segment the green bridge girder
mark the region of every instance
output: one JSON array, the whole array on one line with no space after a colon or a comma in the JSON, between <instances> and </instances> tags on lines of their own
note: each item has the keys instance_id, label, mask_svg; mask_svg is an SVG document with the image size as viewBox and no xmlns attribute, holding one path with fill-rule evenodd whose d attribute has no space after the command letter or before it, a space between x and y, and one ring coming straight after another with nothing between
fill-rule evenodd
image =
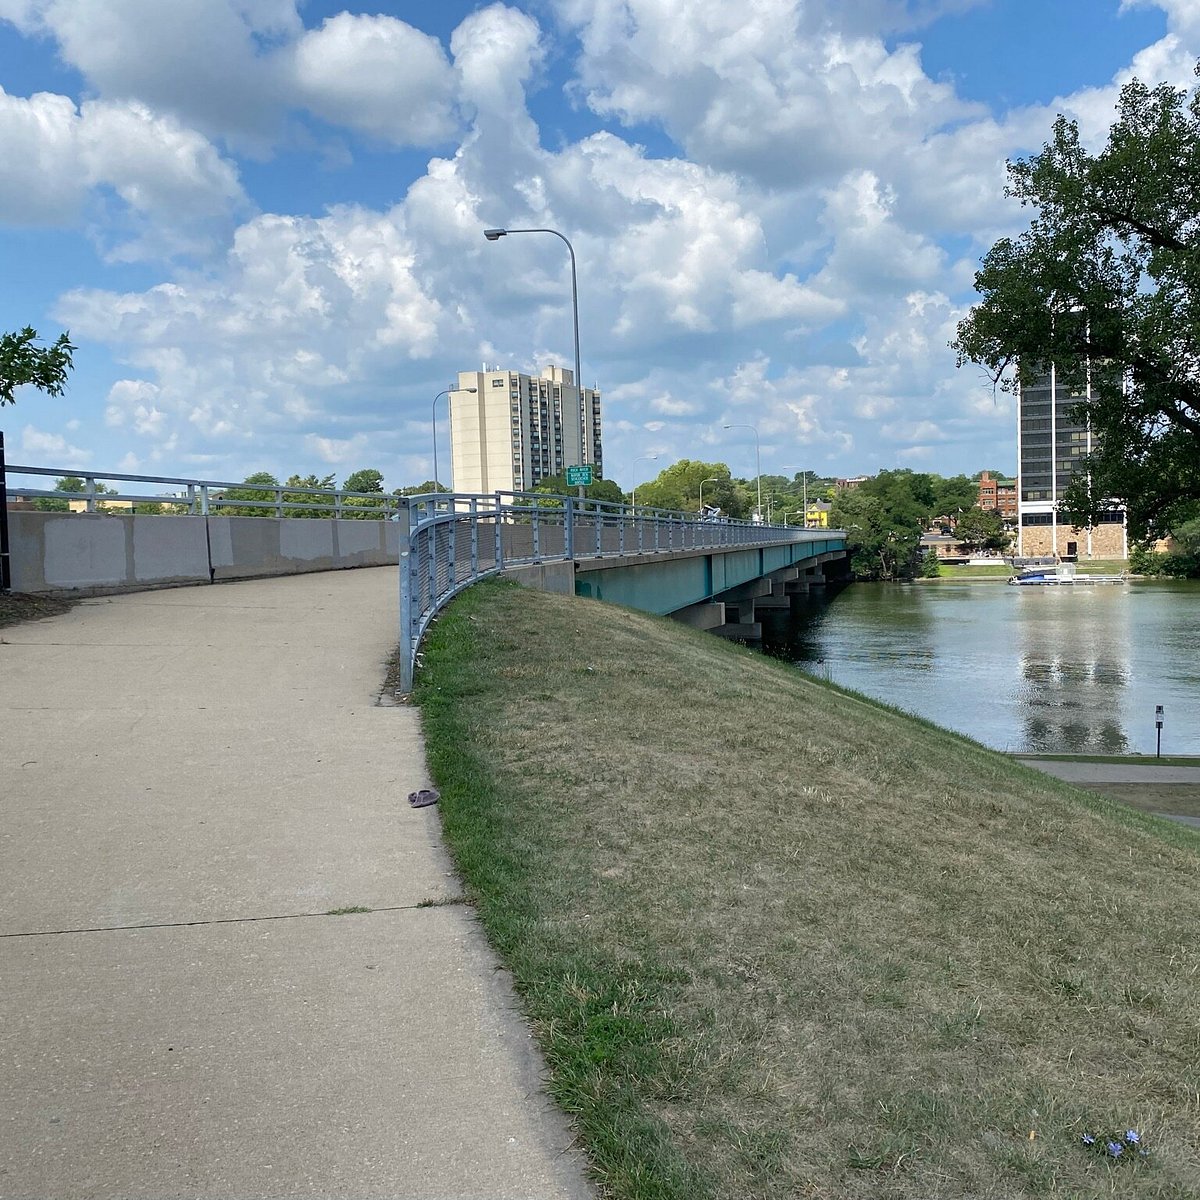
<instances>
[{"instance_id":1,"label":"green bridge girder","mask_svg":"<svg viewBox=\"0 0 1200 1200\"><path fill-rule=\"evenodd\" d=\"M828 555L846 552L844 535L827 538L750 547L741 547L639 557L636 561L604 559L576 560L575 594L663 615L709 600L727 590L791 566L803 568L817 566Z\"/></svg>"}]
</instances>

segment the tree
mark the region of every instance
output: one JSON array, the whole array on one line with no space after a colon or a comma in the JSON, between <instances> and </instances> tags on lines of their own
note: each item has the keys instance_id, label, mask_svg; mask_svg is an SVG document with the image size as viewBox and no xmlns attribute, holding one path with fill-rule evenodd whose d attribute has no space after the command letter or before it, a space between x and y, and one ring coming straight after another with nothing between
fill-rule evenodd
<instances>
[{"instance_id":1,"label":"tree","mask_svg":"<svg viewBox=\"0 0 1200 1200\"><path fill-rule=\"evenodd\" d=\"M282 514L287 517L308 518L310 519L334 517L334 508L323 503L321 498L306 490L289 492L285 491L283 496L284 504L306 506L285 508ZM336 477L332 474L319 478L312 474L303 477L293 473L282 486L291 488L314 489L332 492L335 488Z\"/></svg>"},{"instance_id":2,"label":"tree","mask_svg":"<svg viewBox=\"0 0 1200 1200\"><path fill-rule=\"evenodd\" d=\"M1180 524L1200 512L1200 87L1190 94L1164 83L1152 89L1136 79L1123 87L1106 146L1094 156L1081 145L1077 124L1060 116L1042 152L1010 164L1007 192L1035 211L1029 228L1016 239L1001 238L984 257L975 286L984 299L959 326L954 346L960 363L981 363L1001 388L1012 391L1053 364L1060 382L1085 399L1076 406L1075 415L1090 422L1099 444L1074 473L1063 504L1067 516L1078 525L1093 524L1115 499L1126 504L1130 532L1139 539Z\"/></svg>"},{"instance_id":3,"label":"tree","mask_svg":"<svg viewBox=\"0 0 1200 1200\"><path fill-rule=\"evenodd\" d=\"M383 493L383 474L372 467L354 472L348 476L343 485L343 491L370 493Z\"/></svg>"},{"instance_id":4,"label":"tree","mask_svg":"<svg viewBox=\"0 0 1200 1200\"><path fill-rule=\"evenodd\" d=\"M957 540L973 551L983 550L1000 551L1006 549L1010 540L1010 536L1005 529L999 512L994 510L983 510L976 506L964 511L958 519L956 531Z\"/></svg>"},{"instance_id":5,"label":"tree","mask_svg":"<svg viewBox=\"0 0 1200 1200\"><path fill-rule=\"evenodd\" d=\"M265 490L279 487L279 481L273 474L264 471L251 474L244 481L244 485L259 485L227 489L220 498L227 501L273 502L275 497L273 491ZM223 516L274 516L274 510L270 508L240 507L235 503L224 503L214 508L215 514Z\"/></svg>"},{"instance_id":6,"label":"tree","mask_svg":"<svg viewBox=\"0 0 1200 1200\"><path fill-rule=\"evenodd\" d=\"M830 523L846 530L852 570L857 577L871 579L893 579L899 576L910 576L917 567L923 526L928 517L933 493L931 477L906 470L882 471L856 488L838 492L833 503Z\"/></svg>"},{"instance_id":7,"label":"tree","mask_svg":"<svg viewBox=\"0 0 1200 1200\"><path fill-rule=\"evenodd\" d=\"M953 515L971 508L977 504L979 495L978 483L961 474L950 478L932 476L933 486L933 497L930 516Z\"/></svg>"},{"instance_id":8,"label":"tree","mask_svg":"<svg viewBox=\"0 0 1200 1200\"><path fill-rule=\"evenodd\" d=\"M88 490L85 480L80 477L69 476L56 479L54 491L66 493L84 493ZM70 512L70 502L66 499L43 497L35 500L35 506L39 511L58 512ZM95 484L95 495L115 494L116 489L111 488L98 480Z\"/></svg>"},{"instance_id":9,"label":"tree","mask_svg":"<svg viewBox=\"0 0 1200 1200\"><path fill-rule=\"evenodd\" d=\"M45 347L37 346L38 336L36 330L27 326L19 332L0 335L0 407L15 403L15 389L20 386L29 385L54 397L62 395L65 390L67 375L73 368L73 353L76 348L70 341L68 333L63 333L52 345Z\"/></svg>"},{"instance_id":10,"label":"tree","mask_svg":"<svg viewBox=\"0 0 1200 1200\"><path fill-rule=\"evenodd\" d=\"M654 480L637 484L637 499L640 506L691 512L699 510L700 486L704 480L704 499L706 507L718 505L726 516L740 519L748 513L750 505L747 498L746 482L733 480L725 463L708 463L695 460L681 459L662 470Z\"/></svg>"}]
</instances>

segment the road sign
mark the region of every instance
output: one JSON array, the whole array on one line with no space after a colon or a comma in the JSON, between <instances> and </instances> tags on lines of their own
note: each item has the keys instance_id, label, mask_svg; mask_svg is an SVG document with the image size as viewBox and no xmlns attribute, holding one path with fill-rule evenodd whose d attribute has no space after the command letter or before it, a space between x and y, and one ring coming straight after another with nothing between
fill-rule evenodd
<instances>
[{"instance_id":1,"label":"road sign","mask_svg":"<svg viewBox=\"0 0 1200 1200\"><path fill-rule=\"evenodd\" d=\"M566 486L571 487L587 487L593 483L593 469L591 465L582 465L580 466L569 466L566 470Z\"/></svg>"}]
</instances>

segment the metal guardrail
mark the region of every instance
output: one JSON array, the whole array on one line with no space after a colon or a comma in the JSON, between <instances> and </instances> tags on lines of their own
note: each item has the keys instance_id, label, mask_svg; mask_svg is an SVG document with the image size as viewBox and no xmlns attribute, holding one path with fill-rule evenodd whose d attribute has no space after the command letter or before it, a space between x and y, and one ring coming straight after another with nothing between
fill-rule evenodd
<instances>
[{"instance_id":1,"label":"metal guardrail","mask_svg":"<svg viewBox=\"0 0 1200 1200\"><path fill-rule=\"evenodd\" d=\"M293 511L328 510L332 517L344 517L343 500L369 500L370 504L354 504L345 506L357 517L387 518L396 514L399 498L385 493L369 493L323 488L231 482L110 472L85 472L78 469L45 468L11 464L6 467L8 475L83 479L86 488L80 492L8 486L8 496L32 499L75 500L86 501L86 512L97 512L107 503L143 505L158 504L185 509L187 515L221 515L223 508L262 509L264 515L284 516ZM180 494L151 494L127 492L98 492L97 483L126 482L170 485L186 489ZM225 494L231 490L241 493L264 493L265 499L227 498ZM284 499L309 494L314 500Z\"/></svg>"},{"instance_id":2,"label":"metal guardrail","mask_svg":"<svg viewBox=\"0 0 1200 1200\"><path fill-rule=\"evenodd\" d=\"M595 557L618 557L782 543L813 539L815 530L730 520L698 519L695 514L545 494L500 492L492 494L430 493L400 499L400 693L410 693L421 640L439 609L470 584L512 566Z\"/></svg>"}]
</instances>

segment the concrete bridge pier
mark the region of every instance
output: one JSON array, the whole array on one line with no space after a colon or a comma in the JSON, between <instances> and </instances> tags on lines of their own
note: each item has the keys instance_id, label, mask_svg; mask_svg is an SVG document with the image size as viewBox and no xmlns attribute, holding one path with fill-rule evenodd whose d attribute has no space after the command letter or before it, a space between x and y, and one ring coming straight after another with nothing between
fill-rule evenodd
<instances>
[{"instance_id":1,"label":"concrete bridge pier","mask_svg":"<svg viewBox=\"0 0 1200 1200\"><path fill-rule=\"evenodd\" d=\"M671 614L672 618L699 630L711 630L718 629L727 623L726 606L723 602L713 602L709 601L692 605Z\"/></svg>"}]
</instances>

